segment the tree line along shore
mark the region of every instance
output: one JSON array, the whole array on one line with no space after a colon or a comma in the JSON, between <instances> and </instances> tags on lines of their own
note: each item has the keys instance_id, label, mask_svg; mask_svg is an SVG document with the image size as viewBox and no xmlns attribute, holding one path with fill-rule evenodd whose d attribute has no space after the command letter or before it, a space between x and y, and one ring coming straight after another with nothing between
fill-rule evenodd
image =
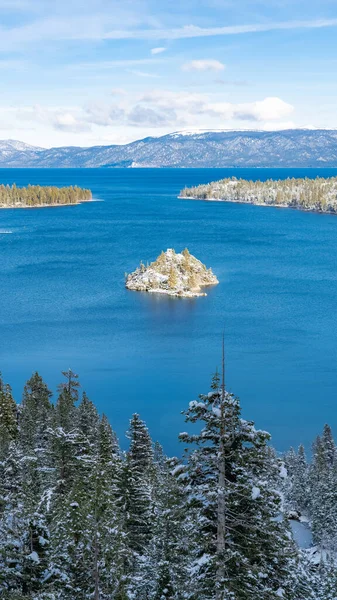
<instances>
[{"instance_id":1,"label":"tree line along shore","mask_svg":"<svg viewBox=\"0 0 337 600\"><path fill-rule=\"evenodd\" d=\"M318 177L314 179L307 178L291 178L275 180L269 179L265 181L253 181L232 177L194 187L186 188L181 191L180 197L186 198L219 201L249 203L258 205L295 208L308 211L315 211L331 213L337 213L337 177L326 178Z\"/></svg>"},{"instance_id":2,"label":"tree line along shore","mask_svg":"<svg viewBox=\"0 0 337 600\"><path fill-rule=\"evenodd\" d=\"M92 199L92 194L90 190L81 188L77 186L60 187L52 186L29 185L25 187L17 187L15 183L11 186L2 184L0 187L0 208L10 208L41 207L78 204Z\"/></svg>"},{"instance_id":3,"label":"tree line along shore","mask_svg":"<svg viewBox=\"0 0 337 600\"><path fill-rule=\"evenodd\" d=\"M326 426L313 445L312 461L307 462L303 447L280 456L269 444L269 433L254 428L254 423L241 418L239 400L225 390L217 373L213 377L210 392L187 404L184 412L187 430L179 435L183 446L188 449L183 460L167 456L159 443L153 443L145 423L137 413L131 417L128 433L129 449L123 452L106 416L100 414L84 392L80 397L78 376L69 370L64 372L56 401L51 403L51 392L39 374L35 372L25 385L21 405L15 402L9 385L0 378L0 596L5 600L222 600L335 600L337 588L337 452L330 428ZM310 523L315 546L307 550L301 549L293 540L289 523L294 520Z\"/></svg>"}]
</instances>

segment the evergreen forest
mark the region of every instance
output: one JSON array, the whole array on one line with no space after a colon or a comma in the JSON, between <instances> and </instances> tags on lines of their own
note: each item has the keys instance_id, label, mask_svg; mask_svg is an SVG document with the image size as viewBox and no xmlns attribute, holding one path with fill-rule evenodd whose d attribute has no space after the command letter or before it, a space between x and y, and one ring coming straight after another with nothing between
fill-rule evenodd
<instances>
[{"instance_id":1,"label":"evergreen forest","mask_svg":"<svg viewBox=\"0 0 337 600\"><path fill-rule=\"evenodd\" d=\"M180 434L182 458L168 457L158 442L153 442L145 423L138 414L132 415L127 433L128 450L122 450L107 417L99 414L93 403L81 390L78 376L70 370L63 373L56 400L39 373L34 373L25 386L21 404L16 403L9 385L0 378L0 595L3 600L277 600L335 600L337 596L337 451L330 428L326 426L314 443L310 462L306 458L303 447L280 456L271 446L269 433L255 428L253 421L242 419L239 399L228 392L216 373L206 394L187 404L183 413L186 431ZM297 545L291 532L290 520L306 521L311 528L314 546L306 551Z\"/></svg>"},{"instance_id":2,"label":"evergreen forest","mask_svg":"<svg viewBox=\"0 0 337 600\"><path fill-rule=\"evenodd\" d=\"M89 189L85 189L75 186L63 187L32 185L25 187L18 187L14 184L11 186L2 184L0 187L0 208L33 207L39 207L76 204L82 202L92 200L92 194Z\"/></svg>"},{"instance_id":3,"label":"evergreen forest","mask_svg":"<svg viewBox=\"0 0 337 600\"><path fill-rule=\"evenodd\" d=\"M185 198L250 203L271 206L288 207L312 211L337 213L337 177L326 178L320 177L312 178L287 178L283 180L277 180L269 179L265 181L252 181L233 177L181 190L180 197Z\"/></svg>"}]
</instances>

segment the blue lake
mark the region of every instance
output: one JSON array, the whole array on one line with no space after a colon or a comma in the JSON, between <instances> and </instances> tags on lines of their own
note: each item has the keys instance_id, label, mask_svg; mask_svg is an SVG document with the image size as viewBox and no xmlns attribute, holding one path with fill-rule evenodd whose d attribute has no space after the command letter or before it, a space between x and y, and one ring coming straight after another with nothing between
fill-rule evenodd
<instances>
[{"instance_id":1,"label":"blue lake","mask_svg":"<svg viewBox=\"0 0 337 600\"><path fill-rule=\"evenodd\" d=\"M60 371L70 367L79 373L82 385L101 412L105 412L121 439L132 413L138 411L148 424L153 438L162 442L167 452L182 452L176 435L186 427L181 412L199 393L208 392L211 376L221 359L221 337L224 326L226 331L227 384L241 399L244 417L255 420L257 427L271 431L274 444L280 451L304 441L307 447L326 421L337 430L337 217L297 211L232 204L179 200L176 196L182 187L206 182L230 175L264 179L270 177L336 175L336 170L276 169L150 170L26 170L0 170L0 183L78 185L91 188L96 202L70 207L18 210L0 210L0 368L19 401L24 382L37 369L54 391L60 380ZM203 298L179 299L127 291L124 286L124 273L135 269L141 258L144 262L154 260L161 250L170 247L180 250L186 248L213 269L221 282Z\"/></svg>"}]
</instances>

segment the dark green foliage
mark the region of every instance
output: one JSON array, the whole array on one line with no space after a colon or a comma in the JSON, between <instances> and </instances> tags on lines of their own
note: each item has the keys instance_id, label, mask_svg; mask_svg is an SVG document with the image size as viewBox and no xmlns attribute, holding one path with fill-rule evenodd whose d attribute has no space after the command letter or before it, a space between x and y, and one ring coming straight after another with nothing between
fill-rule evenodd
<instances>
[{"instance_id":1,"label":"dark green foliage","mask_svg":"<svg viewBox=\"0 0 337 600\"><path fill-rule=\"evenodd\" d=\"M270 474L278 469L278 464L273 460L266 446L269 436L266 432L256 430L253 423L240 419L240 407L238 399L219 388L217 375L212 384L211 394L201 396L199 401L191 402L185 414L187 422L200 424L201 430L193 434L181 434L182 441L192 444L188 468L191 509L196 511L198 525L195 534L195 584L188 593L191 600L215 598L231 598L249 600L270 600L279 597L281 590L285 598L290 598L294 587L294 579L296 551L287 534L287 530L282 521L276 519L280 509L280 497L270 484ZM220 523L223 531L223 544L219 543ZM225 478L220 486L221 468Z\"/></svg>"},{"instance_id":2,"label":"dark green foliage","mask_svg":"<svg viewBox=\"0 0 337 600\"><path fill-rule=\"evenodd\" d=\"M6 185L0 185L0 206L9 208L22 207L35 207L74 204L91 200L92 194L90 190L80 188L76 186L65 187L61 188L48 186L30 185L19 189L14 183L12 186Z\"/></svg>"},{"instance_id":3,"label":"dark green foliage","mask_svg":"<svg viewBox=\"0 0 337 600\"><path fill-rule=\"evenodd\" d=\"M315 444L313 462L309 466L302 448L283 457L289 474L285 484L281 482L282 463L268 443L269 434L255 429L252 422L241 419L239 401L220 387L218 375L214 378L211 392L190 405L185 414L193 433L183 433L180 438L190 446L188 459L167 458L160 444L153 445L147 426L136 413L132 418L128 432L129 450L123 453L106 416L101 417L84 392L80 401L78 376L69 369L64 376L55 405L50 402L51 393L39 374L35 372L25 386L21 406L16 406L9 386L0 381L0 596L6 600L275 600L336 600L337 576L333 561L334 544L336 539L336 449L330 428L326 426ZM315 538L324 552L318 569L295 548L285 519L281 519L281 487L285 498L286 508L311 513ZM219 517L225 515L225 546L219 551ZM219 473L224 465L225 483L220 485Z\"/></svg>"},{"instance_id":4,"label":"dark green foliage","mask_svg":"<svg viewBox=\"0 0 337 600\"><path fill-rule=\"evenodd\" d=\"M18 431L17 422L17 416L18 412L17 407L13 398L10 386L4 383L0 373L0 459L5 454L10 442L16 439Z\"/></svg>"},{"instance_id":5,"label":"dark green foliage","mask_svg":"<svg viewBox=\"0 0 337 600\"><path fill-rule=\"evenodd\" d=\"M124 470L124 490L127 491L125 498L126 527L128 534L130 547L136 552L142 554L151 537L152 525L152 512L153 508L152 503L151 493L153 478L153 455L152 442L147 428L144 422L140 418L136 413L131 419L128 434L130 441L130 448L126 460Z\"/></svg>"}]
</instances>

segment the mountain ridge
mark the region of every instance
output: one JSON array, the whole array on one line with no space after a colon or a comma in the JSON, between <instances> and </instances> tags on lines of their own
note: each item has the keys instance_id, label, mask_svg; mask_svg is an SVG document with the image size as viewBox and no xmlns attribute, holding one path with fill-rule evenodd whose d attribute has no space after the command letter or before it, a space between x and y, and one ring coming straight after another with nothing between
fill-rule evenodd
<instances>
[{"instance_id":1,"label":"mountain ridge","mask_svg":"<svg viewBox=\"0 0 337 600\"><path fill-rule=\"evenodd\" d=\"M246 130L190 130L174 132L157 137L150 136L122 145L99 145L90 147L68 146L49 148L36 147L16 140L0 140L0 168L162 168L184 168L267 167L314 167L337 167L337 129L290 129L278 131Z\"/></svg>"}]
</instances>

